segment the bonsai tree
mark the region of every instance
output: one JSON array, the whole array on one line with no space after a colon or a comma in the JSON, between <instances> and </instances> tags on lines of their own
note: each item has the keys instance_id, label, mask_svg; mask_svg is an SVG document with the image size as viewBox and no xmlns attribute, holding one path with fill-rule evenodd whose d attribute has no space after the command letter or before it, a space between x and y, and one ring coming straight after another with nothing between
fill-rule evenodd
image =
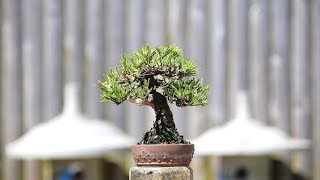
<instances>
[{"instance_id":1,"label":"bonsai tree","mask_svg":"<svg viewBox=\"0 0 320 180\"><path fill-rule=\"evenodd\" d=\"M147 45L140 50L129 54L122 54L120 67L110 71L105 75L104 80L98 82L98 88L102 90L101 98L103 102L108 101L112 101L118 105L126 101L140 105L150 106L155 112L156 118L151 129L145 133L142 140L137 144L189 144L178 132L175 125L172 113L168 105L167 101L174 104L179 107L192 106L203 106L207 104L207 98L210 91L209 86L204 86L200 80L194 78L198 69L194 62L186 59L181 49L174 45L163 46L153 49Z\"/></svg>"}]
</instances>

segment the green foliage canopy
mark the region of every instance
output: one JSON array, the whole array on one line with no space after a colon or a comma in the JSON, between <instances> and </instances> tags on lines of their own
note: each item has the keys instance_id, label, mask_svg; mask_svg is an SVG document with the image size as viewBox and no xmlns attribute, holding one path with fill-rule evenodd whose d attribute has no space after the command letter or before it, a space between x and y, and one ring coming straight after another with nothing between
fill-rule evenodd
<instances>
[{"instance_id":1,"label":"green foliage canopy","mask_svg":"<svg viewBox=\"0 0 320 180\"><path fill-rule=\"evenodd\" d=\"M112 70L104 76L104 80L98 82L98 88L102 90L101 98L103 102L106 101L112 101L119 104L127 100L129 100L138 104L149 101L152 91L157 91L167 98L168 101L181 107L186 106L199 106L208 104L207 99L210 90L209 86L204 86L200 80L194 78L198 70L198 69L194 62L186 59L181 49L174 45L162 46L152 49L149 45L145 45L139 50L130 54L123 54L121 57L121 63L119 67L114 70Z\"/></svg>"}]
</instances>

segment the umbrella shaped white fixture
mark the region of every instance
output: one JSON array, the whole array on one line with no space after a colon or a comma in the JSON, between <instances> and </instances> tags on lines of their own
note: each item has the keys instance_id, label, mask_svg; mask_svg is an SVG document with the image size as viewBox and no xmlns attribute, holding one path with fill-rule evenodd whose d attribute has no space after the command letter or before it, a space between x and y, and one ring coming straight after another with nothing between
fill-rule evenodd
<instances>
[{"instance_id":1,"label":"umbrella shaped white fixture","mask_svg":"<svg viewBox=\"0 0 320 180\"><path fill-rule=\"evenodd\" d=\"M246 155L266 155L286 150L300 150L308 148L310 143L309 140L303 139L297 139L288 137L285 133L276 127L266 126L257 120L249 118L250 117L246 93L242 92L238 94L236 105L236 111L235 118L224 125L219 127L210 129L202 134L197 138L192 141L196 146L195 154L200 156L207 155L225 156Z\"/></svg>"},{"instance_id":2,"label":"umbrella shaped white fixture","mask_svg":"<svg viewBox=\"0 0 320 180\"><path fill-rule=\"evenodd\" d=\"M98 157L102 156L111 151L122 149L128 149L135 142L133 138L125 134L121 130L109 123L101 120L89 119L81 115L78 107L79 105L77 97L77 90L75 84L70 84L65 87L64 104L64 108L62 113L49 121L38 125L31 129L20 138L11 143L6 146L6 153L9 157L23 159L66 159Z\"/></svg>"}]
</instances>

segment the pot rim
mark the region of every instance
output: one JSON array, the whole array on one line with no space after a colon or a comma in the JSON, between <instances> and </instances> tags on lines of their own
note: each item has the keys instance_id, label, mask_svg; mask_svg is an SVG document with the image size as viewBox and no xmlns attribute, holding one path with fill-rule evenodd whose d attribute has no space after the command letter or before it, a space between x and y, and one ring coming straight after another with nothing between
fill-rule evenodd
<instances>
[{"instance_id":1,"label":"pot rim","mask_svg":"<svg viewBox=\"0 0 320 180\"><path fill-rule=\"evenodd\" d=\"M190 163L193 157L194 152L195 148L194 149L194 144L140 144L142 145L136 144L138 145L133 145L131 149L132 150L132 154L136 165L139 166L153 166L157 167L158 166L162 167L183 166L189 166Z\"/></svg>"},{"instance_id":2,"label":"pot rim","mask_svg":"<svg viewBox=\"0 0 320 180\"><path fill-rule=\"evenodd\" d=\"M132 147L141 146L151 146L149 147L154 146L194 146L194 144L135 144L137 145L132 145Z\"/></svg>"}]
</instances>

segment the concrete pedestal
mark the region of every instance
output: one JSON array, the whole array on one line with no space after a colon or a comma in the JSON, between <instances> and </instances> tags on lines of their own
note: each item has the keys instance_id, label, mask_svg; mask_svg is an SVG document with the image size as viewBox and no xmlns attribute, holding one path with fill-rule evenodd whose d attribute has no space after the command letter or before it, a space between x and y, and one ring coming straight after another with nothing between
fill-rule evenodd
<instances>
[{"instance_id":1,"label":"concrete pedestal","mask_svg":"<svg viewBox=\"0 0 320 180\"><path fill-rule=\"evenodd\" d=\"M189 167L134 167L130 169L129 176L129 180L193 180L193 172L191 168Z\"/></svg>"}]
</instances>

